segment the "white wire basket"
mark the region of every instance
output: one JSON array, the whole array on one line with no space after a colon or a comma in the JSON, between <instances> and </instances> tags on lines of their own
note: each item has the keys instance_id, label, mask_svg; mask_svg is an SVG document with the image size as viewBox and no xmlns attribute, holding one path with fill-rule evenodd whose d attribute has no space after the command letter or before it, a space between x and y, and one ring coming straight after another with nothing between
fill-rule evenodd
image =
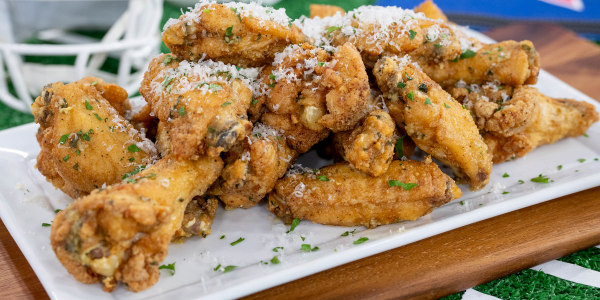
<instances>
[{"instance_id":1,"label":"white wire basket","mask_svg":"<svg viewBox=\"0 0 600 300\"><path fill-rule=\"evenodd\" d=\"M160 25L163 9L163 0L0 0L0 100L10 107L23 112L30 112L32 103L45 84L58 81L67 82L74 81L86 76L96 76L110 82L114 82L125 88L130 95L137 92L145 70L151 58L159 53L160 41ZM27 55L50 57L75 56L75 61L73 65L24 62ZM108 27L106 34L99 40L68 31L81 26ZM118 71L114 73L100 70L109 56L118 59ZM36 38L48 43L38 44L27 44L22 41L28 34L22 31L34 32ZM36 25L28 28L27 23L19 22L24 19ZM11 84L15 95L8 89ZM108 22L113 25L102 24Z\"/></svg>"}]
</instances>

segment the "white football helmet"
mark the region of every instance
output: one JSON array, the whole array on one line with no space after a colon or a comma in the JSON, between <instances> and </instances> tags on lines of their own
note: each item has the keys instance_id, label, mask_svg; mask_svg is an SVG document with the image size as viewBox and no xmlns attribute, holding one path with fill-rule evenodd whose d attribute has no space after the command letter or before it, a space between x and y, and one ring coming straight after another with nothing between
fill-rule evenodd
<instances>
[{"instance_id":1,"label":"white football helmet","mask_svg":"<svg viewBox=\"0 0 600 300\"><path fill-rule=\"evenodd\" d=\"M0 100L12 108L28 113L33 100L45 84L58 81L69 82L77 80L85 76L96 76L124 87L130 95L136 93L150 59L159 52L160 40L160 25L163 9L163 0L0 0ZM74 65L27 63L24 56L76 56ZM107 33L99 40L68 31L77 28L108 29ZM118 72L114 74L100 70L108 56L119 59ZM23 41L32 37L44 41L44 44L28 44ZM13 87L16 95L10 94L9 85Z\"/></svg>"}]
</instances>

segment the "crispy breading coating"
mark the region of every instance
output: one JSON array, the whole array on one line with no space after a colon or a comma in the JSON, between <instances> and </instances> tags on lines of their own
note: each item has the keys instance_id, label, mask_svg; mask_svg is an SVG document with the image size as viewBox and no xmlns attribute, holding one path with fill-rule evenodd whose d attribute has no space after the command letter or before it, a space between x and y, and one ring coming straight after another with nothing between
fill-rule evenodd
<instances>
[{"instance_id":1,"label":"crispy breading coating","mask_svg":"<svg viewBox=\"0 0 600 300\"><path fill-rule=\"evenodd\" d=\"M366 114L370 99L369 83L365 68L356 49L351 44L346 44L338 48L335 54L331 55L322 49L306 44L301 46L293 45L276 55L274 65L264 68L259 76L258 87L257 105L264 105L265 112L262 116L262 122L269 126L283 131L291 147L301 153L308 151L312 146L328 136L330 130L335 132L352 129Z\"/></svg>"},{"instance_id":2,"label":"crispy breading coating","mask_svg":"<svg viewBox=\"0 0 600 300\"><path fill-rule=\"evenodd\" d=\"M37 163L38 170L56 187L74 198L86 195L97 188L119 182L125 174L152 163L157 157L157 152L153 143L142 135L112 107L106 97L114 103L122 103L127 97L127 93L116 85L106 83L100 79L90 77L68 84L57 83L46 85L31 107L35 120L40 126L36 136L41 148Z\"/></svg>"},{"instance_id":3,"label":"crispy breading coating","mask_svg":"<svg viewBox=\"0 0 600 300\"><path fill-rule=\"evenodd\" d=\"M296 26L291 25L291 20L285 15L285 11L263 7L255 3L230 3L220 4L201 1L194 9L182 15L178 21L168 23L164 32L162 40L174 55L186 60L196 61L205 57L227 63L245 67L258 67L272 62L274 54L280 52L288 45L292 43L301 43L304 39L302 34Z\"/></svg>"},{"instance_id":4,"label":"crispy breading coating","mask_svg":"<svg viewBox=\"0 0 600 300\"><path fill-rule=\"evenodd\" d=\"M414 8L414 11L418 13L423 13L427 18L441 20L445 22L449 22L447 17L443 12L434 2L430 0L426 0Z\"/></svg>"},{"instance_id":5,"label":"crispy breading coating","mask_svg":"<svg viewBox=\"0 0 600 300\"><path fill-rule=\"evenodd\" d=\"M425 162L393 160L386 173L378 177L373 177L356 170L346 163L335 164L320 169L316 174L312 172L294 175L288 175L277 182L275 188L269 195L268 209L288 224L295 218L329 225L374 227L406 220L414 220L431 212L435 208L461 196L461 192L452 179L441 171L436 165L429 158Z\"/></svg>"},{"instance_id":6,"label":"crispy breading coating","mask_svg":"<svg viewBox=\"0 0 600 300\"><path fill-rule=\"evenodd\" d=\"M427 58L416 58L422 68L431 78L445 88L454 86L456 82L462 80L468 83L483 84L490 82L496 81L503 85L515 86L525 84L536 84L539 71L539 55L530 41L524 41L518 42L510 40L492 44L484 44L478 51L465 52L451 60L433 63L428 62Z\"/></svg>"},{"instance_id":7,"label":"crispy breading coating","mask_svg":"<svg viewBox=\"0 0 600 300\"><path fill-rule=\"evenodd\" d=\"M207 237L211 232L211 227L215 217L218 206L218 198L207 196L195 196L188 204L185 209L180 228L176 230L173 239L178 240L182 238L188 238L194 236L198 236Z\"/></svg>"},{"instance_id":8,"label":"crispy breading coating","mask_svg":"<svg viewBox=\"0 0 600 300\"><path fill-rule=\"evenodd\" d=\"M153 285L158 280L159 274L158 266L167 254L167 248L177 229L181 226L186 206L194 196L203 194L221 172L223 163L219 157L205 157L192 161L177 161L171 158L164 158L142 171L125 182L94 191L89 195L79 199L57 214L52 224L50 239L52 247L63 266L79 281L86 283L102 282L106 291L112 291L120 281L133 291L141 291Z\"/></svg>"},{"instance_id":9,"label":"crispy breading coating","mask_svg":"<svg viewBox=\"0 0 600 300\"><path fill-rule=\"evenodd\" d=\"M342 154L345 160L349 162L356 169L373 176L380 176L386 172L394 156L394 149L396 141L399 136L396 130L396 126L393 120L389 114L382 110L374 110L368 114L366 118L353 130L344 134L334 136L334 140L338 139L343 149Z\"/></svg>"},{"instance_id":10,"label":"crispy breading coating","mask_svg":"<svg viewBox=\"0 0 600 300\"><path fill-rule=\"evenodd\" d=\"M251 124L247 119L246 112L250 106L252 93L249 87L250 77L257 71L248 69L239 69L234 66L212 61L204 61L197 63L181 61L169 54L163 54L152 60L144 78L140 91L160 121L163 132L170 140L173 153L178 159L192 159L205 154L216 157L220 153L228 150L247 135L251 129Z\"/></svg>"},{"instance_id":11,"label":"crispy breading coating","mask_svg":"<svg viewBox=\"0 0 600 300\"><path fill-rule=\"evenodd\" d=\"M515 96L520 94L536 104L528 116L532 121L519 132L509 136L505 136L492 131L488 132L484 132L483 137L489 148L490 153L493 155L493 162L498 163L511 159L524 156L537 147L546 144L550 144L566 137L574 137L584 134L589 127L598 120L598 114L593 105L582 101L577 101L569 99L553 99L540 93L536 88L527 86L523 86L515 88Z\"/></svg>"},{"instance_id":12,"label":"crispy breading coating","mask_svg":"<svg viewBox=\"0 0 600 300\"><path fill-rule=\"evenodd\" d=\"M378 85L388 100L387 105L392 116L399 125L403 127L419 148L450 166L458 177L467 180L472 190L482 189L488 182L492 167L491 156L469 112L465 109L436 83L417 67L406 56L402 58L394 57L385 57L378 61L373 71L377 80ZM400 114L400 118L394 117Z\"/></svg>"},{"instance_id":13,"label":"crispy breading coating","mask_svg":"<svg viewBox=\"0 0 600 300\"><path fill-rule=\"evenodd\" d=\"M296 157L298 153L288 147L284 137L274 130L257 122L252 133L237 146L228 153L225 159L226 164L218 181L214 184L209 193L217 196L226 205L226 209L241 208L249 208L257 205L274 186L276 181L283 176Z\"/></svg>"},{"instance_id":14,"label":"crispy breading coating","mask_svg":"<svg viewBox=\"0 0 600 300\"><path fill-rule=\"evenodd\" d=\"M335 15L336 13L340 13L341 15L345 15L345 10L342 8L338 6L332 5L310 4L309 6L310 14L310 18L320 17L321 18Z\"/></svg>"}]
</instances>

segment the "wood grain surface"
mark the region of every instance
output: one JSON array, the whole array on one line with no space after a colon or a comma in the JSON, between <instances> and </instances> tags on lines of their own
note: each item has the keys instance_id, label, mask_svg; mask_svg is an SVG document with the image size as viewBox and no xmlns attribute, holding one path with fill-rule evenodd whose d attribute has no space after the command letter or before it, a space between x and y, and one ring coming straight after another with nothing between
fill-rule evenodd
<instances>
[{"instance_id":1,"label":"wood grain surface","mask_svg":"<svg viewBox=\"0 0 600 300\"><path fill-rule=\"evenodd\" d=\"M600 243L600 187L594 188L480 222L335 268L251 295L248 299L283 298L287 300L307 297L314 298L436 298L474 286ZM531 39L542 57L542 67L559 78L596 99L600 99L600 47L581 39L571 32L550 24L524 23L507 26L490 31L488 35L497 40L513 39L518 40ZM36 276L2 222L0 223L0 299L43 299L48 297Z\"/></svg>"}]
</instances>

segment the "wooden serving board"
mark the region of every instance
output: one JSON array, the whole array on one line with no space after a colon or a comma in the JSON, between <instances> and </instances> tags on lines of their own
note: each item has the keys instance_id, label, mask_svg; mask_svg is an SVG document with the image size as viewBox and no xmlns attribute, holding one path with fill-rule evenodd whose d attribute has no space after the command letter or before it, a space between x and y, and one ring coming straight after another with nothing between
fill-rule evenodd
<instances>
[{"instance_id":1,"label":"wooden serving board","mask_svg":"<svg viewBox=\"0 0 600 300\"><path fill-rule=\"evenodd\" d=\"M543 203L457 229L411 244L347 264L248 296L247 299L279 298L283 299L316 298L435 298L466 289L477 285L600 243L600 187L591 189ZM542 68L595 99L600 99L600 47L577 37L574 33L550 24L525 23L506 26L486 33L496 40L514 39L518 40L529 39L533 41L542 58ZM43 299L48 297L36 276L3 224L0 221L0 299L22 298L29 299Z\"/></svg>"}]
</instances>

